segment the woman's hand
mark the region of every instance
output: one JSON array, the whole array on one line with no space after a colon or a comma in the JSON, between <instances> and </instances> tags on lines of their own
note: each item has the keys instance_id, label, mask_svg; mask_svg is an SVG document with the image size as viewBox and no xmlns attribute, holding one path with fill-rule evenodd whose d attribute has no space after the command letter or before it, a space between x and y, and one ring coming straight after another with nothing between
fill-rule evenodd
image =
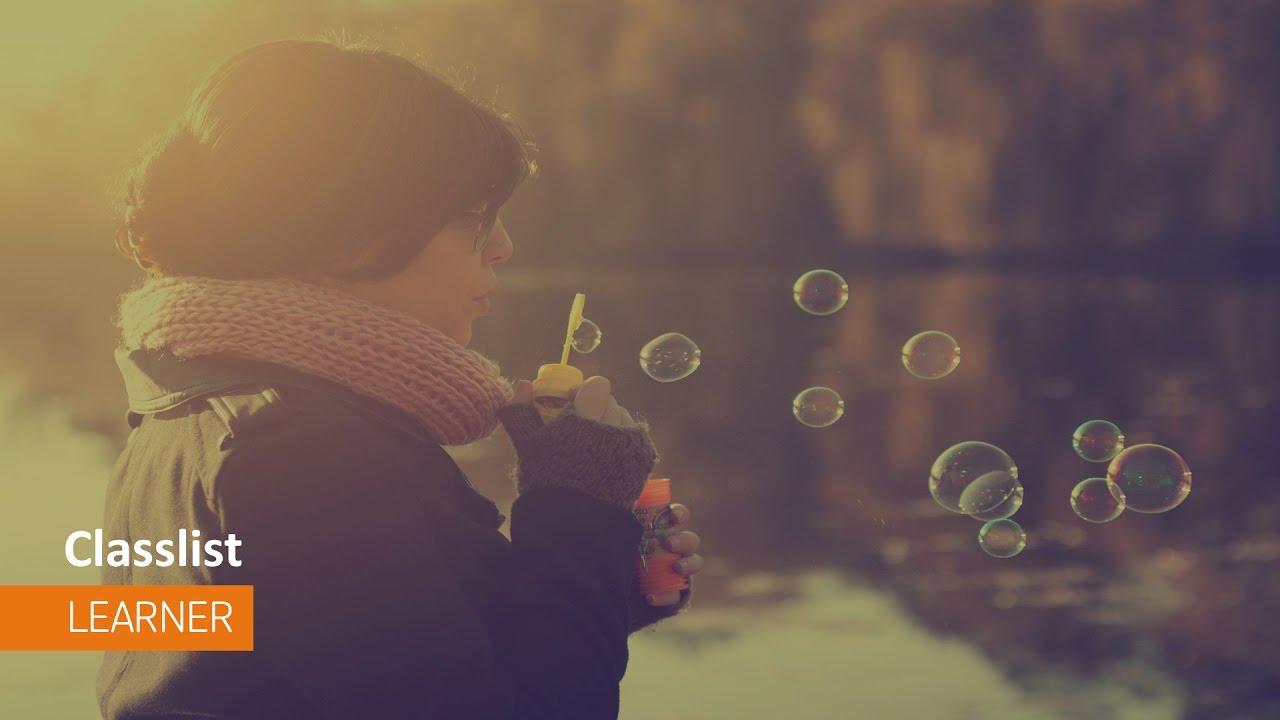
<instances>
[{"instance_id":1,"label":"woman's hand","mask_svg":"<svg viewBox=\"0 0 1280 720\"><path fill-rule=\"evenodd\" d=\"M621 428L634 428L638 426L627 409L619 405L611 393L611 382L602 376L594 376L571 388L568 393L576 414L582 418ZM684 529L690 522L690 510L684 505L674 502L670 507L670 524L664 527L655 527L654 534L666 550L683 556L674 564L675 570L686 577L691 577L702 569L704 559L697 552L701 539L695 532ZM674 606L681 601L682 591L673 591L646 596L646 603L656 607ZM526 379L515 382L512 404L531 403L533 396L532 383Z\"/></svg>"},{"instance_id":2,"label":"woman's hand","mask_svg":"<svg viewBox=\"0 0 1280 720\"><path fill-rule=\"evenodd\" d=\"M690 511L684 504L672 503L670 509L672 524L667 528L655 528L654 533L666 550L682 555L681 559L675 562L674 570L687 577L691 577L702 569L703 557L696 552L700 545L700 538L694 531L682 529L690 522ZM681 590L646 596L646 601L653 606L668 606L677 604L681 598Z\"/></svg>"},{"instance_id":3,"label":"woman's hand","mask_svg":"<svg viewBox=\"0 0 1280 720\"><path fill-rule=\"evenodd\" d=\"M628 410L620 405L611 393L611 383L607 378L600 376L593 376L582 383L575 385L568 390L568 396L576 412L580 417L616 427L637 427L636 423ZM533 384L527 380L519 380L515 383L512 404L529 403L533 398Z\"/></svg>"}]
</instances>

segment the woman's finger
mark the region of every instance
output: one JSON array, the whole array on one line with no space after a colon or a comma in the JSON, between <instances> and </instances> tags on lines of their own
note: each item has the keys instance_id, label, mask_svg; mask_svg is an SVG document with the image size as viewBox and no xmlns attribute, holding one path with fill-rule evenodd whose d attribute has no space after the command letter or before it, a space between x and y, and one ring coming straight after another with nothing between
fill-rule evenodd
<instances>
[{"instance_id":1,"label":"woman's finger","mask_svg":"<svg viewBox=\"0 0 1280 720\"><path fill-rule=\"evenodd\" d=\"M650 605L659 606L665 606L674 605L678 603L680 599L680 591L671 591L671 592L652 594L646 596L646 600Z\"/></svg>"},{"instance_id":2,"label":"woman's finger","mask_svg":"<svg viewBox=\"0 0 1280 720\"><path fill-rule=\"evenodd\" d=\"M579 416L590 420L601 421L608 404L608 400L611 394L611 385L608 379L600 376L593 376L582 383L573 400L575 410Z\"/></svg>"},{"instance_id":3,"label":"woman's finger","mask_svg":"<svg viewBox=\"0 0 1280 720\"><path fill-rule=\"evenodd\" d=\"M601 422L608 425L616 427L620 427L622 422L621 411L618 405L614 402L605 409Z\"/></svg>"},{"instance_id":4,"label":"woman's finger","mask_svg":"<svg viewBox=\"0 0 1280 720\"><path fill-rule=\"evenodd\" d=\"M513 397L511 401L512 404L521 404L530 403L533 398L533 387L530 380L516 380L513 390Z\"/></svg>"},{"instance_id":5,"label":"woman's finger","mask_svg":"<svg viewBox=\"0 0 1280 720\"><path fill-rule=\"evenodd\" d=\"M633 418L627 409L620 407L621 419L621 427L636 427L637 425Z\"/></svg>"},{"instance_id":6,"label":"woman's finger","mask_svg":"<svg viewBox=\"0 0 1280 720\"><path fill-rule=\"evenodd\" d=\"M677 572L688 577L698 572L703 568L704 560L701 555L695 553L686 556L675 563L674 567Z\"/></svg>"},{"instance_id":7,"label":"woman's finger","mask_svg":"<svg viewBox=\"0 0 1280 720\"><path fill-rule=\"evenodd\" d=\"M689 523L691 518L691 514L688 507L680 503L673 503L669 506L673 522L671 526L674 529L678 529Z\"/></svg>"},{"instance_id":8,"label":"woman's finger","mask_svg":"<svg viewBox=\"0 0 1280 720\"><path fill-rule=\"evenodd\" d=\"M695 531L687 530L675 533L669 536L664 543L668 550L676 553L687 554L696 552L700 546L700 538Z\"/></svg>"}]
</instances>

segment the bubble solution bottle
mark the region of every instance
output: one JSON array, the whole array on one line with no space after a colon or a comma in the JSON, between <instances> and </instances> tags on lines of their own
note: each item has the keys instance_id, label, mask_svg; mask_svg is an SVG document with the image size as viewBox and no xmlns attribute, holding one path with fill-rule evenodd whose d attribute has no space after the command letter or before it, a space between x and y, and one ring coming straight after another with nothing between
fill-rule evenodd
<instances>
[{"instance_id":1,"label":"bubble solution bottle","mask_svg":"<svg viewBox=\"0 0 1280 720\"><path fill-rule=\"evenodd\" d=\"M637 581L641 594L658 594L688 588L688 578L675 570L674 565L682 556L664 548L663 544L674 522L671 504L670 479L648 479L634 507L633 513L644 529L637 561Z\"/></svg>"}]
</instances>

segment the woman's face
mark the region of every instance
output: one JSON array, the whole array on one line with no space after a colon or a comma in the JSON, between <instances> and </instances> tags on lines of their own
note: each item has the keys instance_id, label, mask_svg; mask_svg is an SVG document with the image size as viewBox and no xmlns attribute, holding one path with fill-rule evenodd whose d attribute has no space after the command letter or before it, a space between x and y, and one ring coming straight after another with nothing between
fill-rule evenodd
<instances>
[{"instance_id":1,"label":"woman's face","mask_svg":"<svg viewBox=\"0 0 1280 720\"><path fill-rule=\"evenodd\" d=\"M405 270L392 277L380 280L347 282L342 286L363 299L404 312L434 327L464 346L469 344L472 334L471 322L490 311L488 295L498 288L493 266L510 259L514 247L499 218L485 236L473 219L452 222L431 239Z\"/></svg>"}]
</instances>

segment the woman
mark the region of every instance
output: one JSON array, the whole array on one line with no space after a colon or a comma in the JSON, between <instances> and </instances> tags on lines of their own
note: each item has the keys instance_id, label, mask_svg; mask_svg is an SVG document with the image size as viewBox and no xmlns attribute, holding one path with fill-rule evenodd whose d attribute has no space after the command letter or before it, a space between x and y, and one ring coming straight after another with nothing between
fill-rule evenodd
<instances>
[{"instance_id":1,"label":"woman","mask_svg":"<svg viewBox=\"0 0 1280 720\"><path fill-rule=\"evenodd\" d=\"M105 568L104 582L114 584L249 584L255 587L255 650L251 653L179 652L108 653L98 677L98 697L104 717L333 718L616 718L629 634L685 607L690 591L642 598L634 586L634 563L642 529L630 511L656 457L647 434L614 399L604 377L584 381L564 415L545 425L532 407L529 381L505 382L492 362L468 349L472 322L488 311L498 265L512 257L512 242L496 213L532 168L529 149L503 117L475 103L416 64L394 54L322 41L279 41L252 47L227 60L203 81L182 121L127 173L118 248L148 271L149 277L122 297L117 318L123 341L115 353L129 396L130 438L114 469L107 500L105 536L124 540L174 538L180 529L239 539L241 566ZM501 418L519 456L509 542L498 530L505 518L469 482L441 446L476 441L494 432ZM679 569L690 576L702 565L684 506L673 506L676 525L666 544L685 556Z\"/></svg>"}]
</instances>

